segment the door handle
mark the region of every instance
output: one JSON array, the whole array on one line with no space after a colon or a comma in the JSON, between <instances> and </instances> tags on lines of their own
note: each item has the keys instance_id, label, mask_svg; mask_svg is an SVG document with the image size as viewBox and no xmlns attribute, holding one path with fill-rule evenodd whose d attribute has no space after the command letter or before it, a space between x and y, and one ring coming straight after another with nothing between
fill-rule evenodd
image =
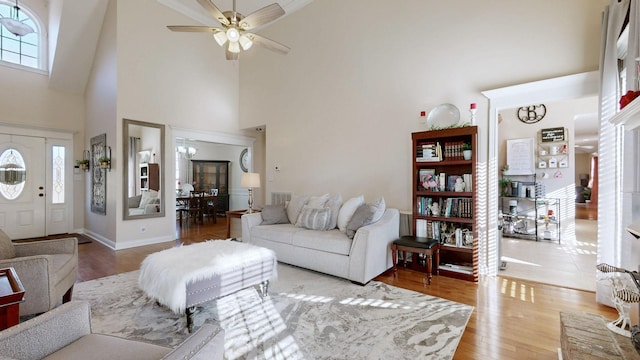
<instances>
[{"instance_id":1,"label":"door handle","mask_svg":"<svg viewBox=\"0 0 640 360\"><path fill-rule=\"evenodd\" d=\"M38 186L40 187L37 189L42 190L45 188L43 186Z\"/></svg>"},{"instance_id":2,"label":"door handle","mask_svg":"<svg viewBox=\"0 0 640 360\"><path fill-rule=\"evenodd\" d=\"M41 193L37 195L40 197L44 197L44 195L45 194Z\"/></svg>"}]
</instances>

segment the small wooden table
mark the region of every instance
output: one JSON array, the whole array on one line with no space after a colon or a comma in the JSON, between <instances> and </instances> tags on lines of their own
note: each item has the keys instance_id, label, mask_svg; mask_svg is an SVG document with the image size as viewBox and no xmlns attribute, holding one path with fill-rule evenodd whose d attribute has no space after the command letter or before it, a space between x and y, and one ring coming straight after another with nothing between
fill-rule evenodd
<instances>
[{"instance_id":1,"label":"small wooden table","mask_svg":"<svg viewBox=\"0 0 640 360\"><path fill-rule=\"evenodd\" d=\"M404 236L399 239L394 241L391 246L394 273L397 271L397 251L403 251L403 259L405 267L406 265L406 252L421 254L424 254L426 258L426 269L428 280L428 284L431 284L433 269L433 257L435 254L435 265L436 273L437 275L439 264L439 256L440 244L436 240L427 238L411 236Z\"/></svg>"},{"instance_id":2,"label":"small wooden table","mask_svg":"<svg viewBox=\"0 0 640 360\"><path fill-rule=\"evenodd\" d=\"M24 295L25 291L15 271L12 267L0 269L0 330L6 329L19 323L19 304L24 301Z\"/></svg>"},{"instance_id":3,"label":"small wooden table","mask_svg":"<svg viewBox=\"0 0 640 360\"><path fill-rule=\"evenodd\" d=\"M226 211L227 230L226 237L230 239L231 233L231 218L241 218L242 216L243 215L248 213L248 209L242 209L240 210L232 210ZM253 212L260 212L260 210L258 210L254 209Z\"/></svg>"}]
</instances>

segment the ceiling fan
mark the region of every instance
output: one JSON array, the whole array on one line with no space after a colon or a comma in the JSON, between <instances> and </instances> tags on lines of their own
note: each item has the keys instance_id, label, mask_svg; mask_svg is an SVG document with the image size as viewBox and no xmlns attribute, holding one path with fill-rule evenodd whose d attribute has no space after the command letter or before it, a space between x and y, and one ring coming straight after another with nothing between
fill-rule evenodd
<instances>
[{"instance_id":1,"label":"ceiling fan","mask_svg":"<svg viewBox=\"0 0 640 360\"><path fill-rule=\"evenodd\" d=\"M233 0L233 10L224 12L220 11L216 5L209 0L197 0L200 5L214 18L221 22L222 28L203 26L181 26L175 25L167 26L168 29L179 32L209 32L213 33L213 37L220 46L226 46L226 60L237 60L241 50L249 50L254 43L273 51L283 54L287 54L291 48L272 40L247 31L273 21L286 13L279 4L275 3L264 7L246 16L246 17L236 11L236 1Z\"/></svg>"}]
</instances>

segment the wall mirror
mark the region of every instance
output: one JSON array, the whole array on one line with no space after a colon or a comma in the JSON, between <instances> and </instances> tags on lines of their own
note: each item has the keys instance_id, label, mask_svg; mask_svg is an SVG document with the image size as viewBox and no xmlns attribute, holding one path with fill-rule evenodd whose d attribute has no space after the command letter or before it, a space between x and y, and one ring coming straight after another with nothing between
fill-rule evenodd
<instances>
[{"instance_id":1,"label":"wall mirror","mask_svg":"<svg viewBox=\"0 0 640 360\"><path fill-rule=\"evenodd\" d=\"M165 134L165 125L127 119L124 119L123 126L123 162L124 166L123 179L123 219L127 220L158 217L164 217L165 213L165 186L163 166L165 163L161 156L164 152Z\"/></svg>"}]
</instances>

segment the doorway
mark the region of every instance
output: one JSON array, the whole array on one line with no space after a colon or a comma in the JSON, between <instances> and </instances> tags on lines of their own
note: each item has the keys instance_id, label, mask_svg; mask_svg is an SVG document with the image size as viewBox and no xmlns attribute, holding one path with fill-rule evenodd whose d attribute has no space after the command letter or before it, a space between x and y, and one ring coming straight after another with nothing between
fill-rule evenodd
<instances>
[{"instance_id":1,"label":"doorway","mask_svg":"<svg viewBox=\"0 0 640 360\"><path fill-rule=\"evenodd\" d=\"M71 232L73 215L72 134L42 130L5 126L0 124L0 228L12 239L24 239Z\"/></svg>"},{"instance_id":2,"label":"doorway","mask_svg":"<svg viewBox=\"0 0 640 360\"><path fill-rule=\"evenodd\" d=\"M481 257L486 259L487 273L495 275L504 275L556 284L562 286L580 288L586 286L595 291L595 276L587 278L584 286L577 284L572 280L560 281L559 271L572 267L577 277L584 279L584 272L594 273L591 265L579 265L570 257L579 253L588 253L593 257L594 267L596 253L595 242L587 250L570 247L576 244L575 235L577 230L575 216L575 201L566 201L561 211L563 219L568 219L562 225L562 242L519 240L523 245L518 244L515 250L506 247L514 243L506 243L499 233L489 229L497 229L500 222L499 193L499 185L500 171L504 165L504 159L501 163L501 145L500 112L534 104L567 101L597 96L598 83L596 71L508 87L482 92L490 101L488 146L489 150L487 166L489 187L487 196L488 210L488 233L486 239L481 239ZM508 252L512 261L525 269L517 274L506 275L499 270L501 263L499 259ZM570 180L552 195L572 199L575 195L574 172L568 175L561 171L560 176L568 176ZM539 256L536 260L522 255ZM576 143L576 139L570 139L572 148ZM562 121L567 121L566 114ZM573 121L575 113L570 117ZM575 162L575 158L568 160Z\"/></svg>"}]
</instances>

